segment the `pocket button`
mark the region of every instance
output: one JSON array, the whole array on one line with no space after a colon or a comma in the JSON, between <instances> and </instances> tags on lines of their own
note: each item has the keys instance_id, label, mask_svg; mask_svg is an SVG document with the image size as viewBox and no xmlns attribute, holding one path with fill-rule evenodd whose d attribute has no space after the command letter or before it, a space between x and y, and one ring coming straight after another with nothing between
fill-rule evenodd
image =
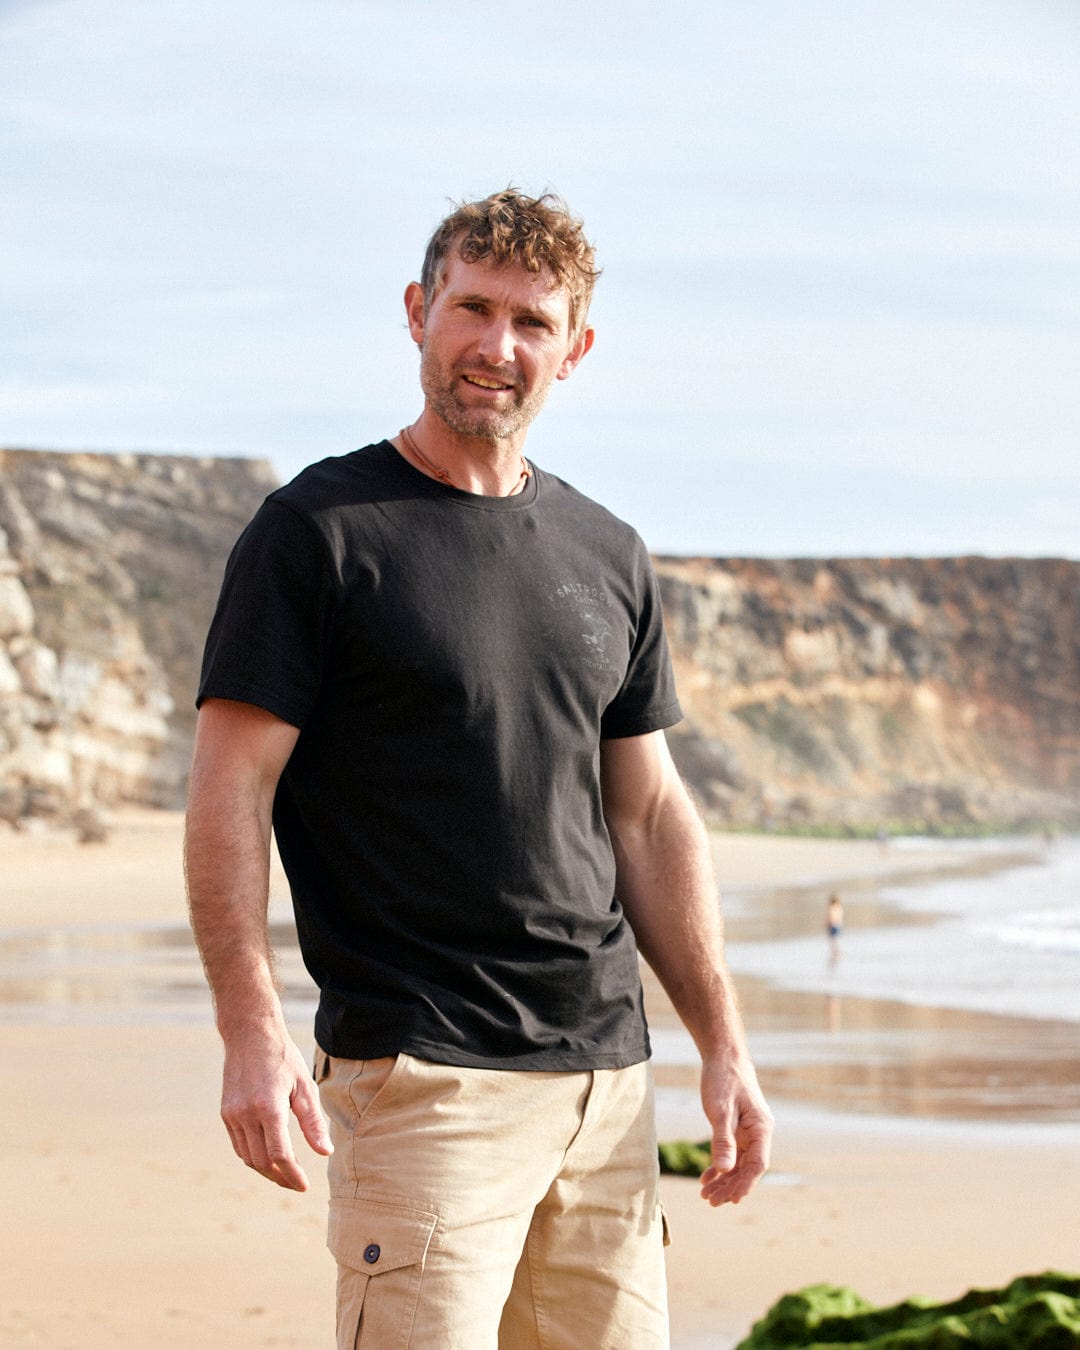
<instances>
[{"instance_id":1,"label":"pocket button","mask_svg":"<svg viewBox=\"0 0 1080 1350\"><path fill-rule=\"evenodd\" d=\"M372 1243L366 1247L363 1253L363 1258L366 1263L373 1264L379 1260L381 1254L381 1250L378 1244Z\"/></svg>"}]
</instances>

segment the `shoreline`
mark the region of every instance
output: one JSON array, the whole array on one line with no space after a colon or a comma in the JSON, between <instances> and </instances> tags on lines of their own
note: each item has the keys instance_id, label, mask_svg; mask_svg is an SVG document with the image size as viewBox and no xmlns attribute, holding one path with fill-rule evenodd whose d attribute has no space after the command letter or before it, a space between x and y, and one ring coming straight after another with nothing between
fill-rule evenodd
<instances>
[{"instance_id":1,"label":"shoreline","mask_svg":"<svg viewBox=\"0 0 1080 1350\"><path fill-rule=\"evenodd\" d=\"M10 1290L0 1308L0 1342L14 1350L121 1350L291 1347L322 1350L332 1342L334 1267L324 1247L326 1189L319 1160L310 1159L311 1192L299 1196L270 1186L237 1163L217 1115L221 1053L195 955L165 946L72 953L71 932L179 931L185 927L177 813L133 812L119 814L106 844L81 846L65 838L8 834L0 886L0 932L6 981L28 957L11 935L51 934L52 946L35 949L36 981L52 980L53 1001L26 1004L19 1018L0 1020L0 1089L9 1105L7 1222L0 1229L0 1251ZM916 1294L944 1298L1053 1266L1075 1268L1075 1214L1080 1205L1080 1120L1052 1125L925 1119L835 1112L773 1093L778 1126L772 1173L743 1205L712 1211L689 1178L662 1177L662 1196L673 1230L669 1272L674 1350L728 1350L784 1292L821 1280L850 1285L878 1304ZM876 842L717 836L721 879L738 912L742 887L756 898L778 888L829 886L835 879L891 880L925 867L926 858L882 856ZM696 1072L678 1063L674 1105L658 1090L662 1116L694 1133ZM769 1038L770 1011L750 999L751 1037ZM301 1049L310 1049L311 1025L306 1012L289 1020ZM131 999L118 1005L100 1002L102 980ZM135 969L157 995L131 997ZM285 904L283 878L275 873L275 914ZM650 1011L663 1035L667 1023L654 1001ZM176 1020L175 1007L193 1009L189 1020ZM775 1032L780 1056L788 1030ZM945 847L956 868L965 860Z\"/></svg>"}]
</instances>

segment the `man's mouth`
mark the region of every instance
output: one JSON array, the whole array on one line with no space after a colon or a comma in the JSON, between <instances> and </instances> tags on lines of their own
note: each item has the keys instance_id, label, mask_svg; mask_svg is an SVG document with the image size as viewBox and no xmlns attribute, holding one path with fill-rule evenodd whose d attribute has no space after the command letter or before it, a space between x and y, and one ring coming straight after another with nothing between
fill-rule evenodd
<instances>
[{"instance_id":1,"label":"man's mouth","mask_svg":"<svg viewBox=\"0 0 1080 1350\"><path fill-rule=\"evenodd\" d=\"M511 390L514 386L505 382L477 375L464 374L462 378L468 383L478 388L493 390Z\"/></svg>"}]
</instances>

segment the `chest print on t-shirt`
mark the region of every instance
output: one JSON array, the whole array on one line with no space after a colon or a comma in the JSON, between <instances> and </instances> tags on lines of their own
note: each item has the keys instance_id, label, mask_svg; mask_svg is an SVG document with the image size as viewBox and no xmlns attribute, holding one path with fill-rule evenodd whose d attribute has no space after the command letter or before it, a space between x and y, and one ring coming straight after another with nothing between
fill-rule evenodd
<instances>
[{"instance_id":1,"label":"chest print on t-shirt","mask_svg":"<svg viewBox=\"0 0 1080 1350\"><path fill-rule=\"evenodd\" d=\"M593 670L608 671L613 669L610 653L610 644L615 632L609 617L611 601L606 592L579 582L566 582L555 591L553 597L562 607L570 609L579 625L584 664Z\"/></svg>"}]
</instances>

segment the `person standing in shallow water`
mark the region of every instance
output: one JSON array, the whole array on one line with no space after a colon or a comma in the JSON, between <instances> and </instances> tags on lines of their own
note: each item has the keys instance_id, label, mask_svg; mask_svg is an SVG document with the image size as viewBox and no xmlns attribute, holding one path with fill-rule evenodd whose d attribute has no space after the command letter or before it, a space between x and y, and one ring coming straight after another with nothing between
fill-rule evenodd
<instances>
[{"instance_id":1,"label":"person standing in shallow water","mask_svg":"<svg viewBox=\"0 0 1080 1350\"><path fill-rule=\"evenodd\" d=\"M713 1130L713 1160L701 1183L710 1205L742 1201L767 1167L772 1120L756 1080L726 963L708 836L672 763L663 732L680 718L650 558L634 530L524 457L526 434L555 381L569 378L594 344L587 311L598 269L581 225L558 199L507 191L458 207L437 227L404 308L420 356L421 414L397 435L309 468L266 500L232 551L204 654L185 853L191 914L225 1047L222 1116L237 1156L275 1184L302 1191L308 1182L287 1134L290 1111L314 1152L330 1156L329 1245L338 1265L337 1343L342 1350L432 1347L644 1350L669 1344L652 1086L637 952L655 969L702 1054L701 1097ZM285 1027L266 937L270 829L289 877L304 960L320 988L313 1081Z\"/></svg>"},{"instance_id":2,"label":"person standing in shallow water","mask_svg":"<svg viewBox=\"0 0 1080 1350\"><path fill-rule=\"evenodd\" d=\"M826 910L826 930L829 942L831 960L836 960L839 954L839 940L843 931L844 915L844 907L840 896L836 891L829 895Z\"/></svg>"}]
</instances>

